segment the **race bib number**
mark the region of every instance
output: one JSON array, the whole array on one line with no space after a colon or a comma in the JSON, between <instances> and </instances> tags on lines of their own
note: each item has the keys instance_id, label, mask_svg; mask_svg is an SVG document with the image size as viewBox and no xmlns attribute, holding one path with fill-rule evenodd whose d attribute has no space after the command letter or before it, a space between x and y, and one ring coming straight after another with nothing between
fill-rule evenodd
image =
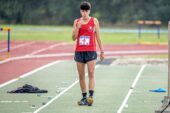
<instances>
[{"instance_id":1,"label":"race bib number","mask_svg":"<svg viewBox=\"0 0 170 113\"><path fill-rule=\"evenodd\" d=\"M79 43L79 45L90 45L90 36L80 36Z\"/></svg>"}]
</instances>

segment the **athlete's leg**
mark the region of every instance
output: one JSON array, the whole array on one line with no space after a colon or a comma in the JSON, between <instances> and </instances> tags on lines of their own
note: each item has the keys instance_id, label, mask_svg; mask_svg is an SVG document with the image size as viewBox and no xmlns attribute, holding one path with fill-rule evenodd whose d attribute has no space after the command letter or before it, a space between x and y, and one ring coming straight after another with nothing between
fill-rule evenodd
<instances>
[{"instance_id":1,"label":"athlete's leg","mask_svg":"<svg viewBox=\"0 0 170 113\"><path fill-rule=\"evenodd\" d=\"M95 82L94 71L95 73L95 67L96 61L94 60L87 62L88 71L89 83L89 90L94 90Z\"/></svg>"},{"instance_id":2,"label":"athlete's leg","mask_svg":"<svg viewBox=\"0 0 170 113\"><path fill-rule=\"evenodd\" d=\"M90 61L87 63L88 69L89 83L89 97L87 98L87 102L90 107L93 103L93 96L95 84L95 75L94 77L95 67L96 62L97 61L94 60Z\"/></svg>"},{"instance_id":3,"label":"athlete's leg","mask_svg":"<svg viewBox=\"0 0 170 113\"><path fill-rule=\"evenodd\" d=\"M82 93L86 93L86 89L85 76L85 63L83 63L77 62L77 68L79 75L79 80L80 86Z\"/></svg>"},{"instance_id":4,"label":"athlete's leg","mask_svg":"<svg viewBox=\"0 0 170 113\"><path fill-rule=\"evenodd\" d=\"M87 95L86 88L85 75L85 63L83 63L77 62L77 68L79 75L79 80L80 86L82 93L82 97L83 97L79 102L78 100L78 105L87 105Z\"/></svg>"}]
</instances>

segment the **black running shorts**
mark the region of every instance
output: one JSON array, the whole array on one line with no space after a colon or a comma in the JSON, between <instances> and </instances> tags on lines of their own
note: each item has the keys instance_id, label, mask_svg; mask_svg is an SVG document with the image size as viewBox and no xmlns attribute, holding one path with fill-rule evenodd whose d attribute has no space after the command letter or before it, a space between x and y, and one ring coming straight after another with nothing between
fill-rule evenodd
<instances>
[{"instance_id":1,"label":"black running shorts","mask_svg":"<svg viewBox=\"0 0 170 113\"><path fill-rule=\"evenodd\" d=\"M96 51L84 51L82 52L75 52L74 60L78 62L85 63L90 62L88 61L96 60L97 59L97 55Z\"/></svg>"}]
</instances>

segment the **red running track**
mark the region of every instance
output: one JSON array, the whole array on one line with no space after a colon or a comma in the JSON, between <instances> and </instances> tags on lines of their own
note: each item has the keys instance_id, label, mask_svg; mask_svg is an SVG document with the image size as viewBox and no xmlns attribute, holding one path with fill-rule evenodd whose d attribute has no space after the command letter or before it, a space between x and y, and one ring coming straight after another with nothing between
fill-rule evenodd
<instances>
[{"instance_id":1,"label":"red running track","mask_svg":"<svg viewBox=\"0 0 170 113\"><path fill-rule=\"evenodd\" d=\"M57 60L71 60L73 59L74 49L74 44L72 44L61 42L43 42L25 41L27 42L21 41L12 41L11 44L11 59L15 57L26 56L46 55L57 55L52 57L34 58L25 59L11 60L7 59L7 61L3 63L2 62L4 61L0 61L0 84L2 84L8 81L16 78L20 76L37 68ZM163 54L167 54L168 52L168 46L166 45L113 45L109 44L111 45L104 45L105 53L106 57L133 55L150 55ZM0 54L4 54L5 51L1 51L5 48L0 48ZM61 55L64 54L67 53L70 55Z\"/></svg>"}]
</instances>

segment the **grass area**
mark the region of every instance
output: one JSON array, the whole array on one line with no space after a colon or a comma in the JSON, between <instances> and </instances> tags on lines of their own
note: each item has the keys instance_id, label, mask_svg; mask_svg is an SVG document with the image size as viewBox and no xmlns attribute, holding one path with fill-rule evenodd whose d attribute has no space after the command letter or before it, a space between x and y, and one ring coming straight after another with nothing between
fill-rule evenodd
<instances>
[{"instance_id":1,"label":"grass area","mask_svg":"<svg viewBox=\"0 0 170 113\"><path fill-rule=\"evenodd\" d=\"M24 25L11 25L10 27L12 28L11 35L11 39L14 40L26 40L43 41L62 41L71 42L72 40L72 27L66 26L42 26ZM106 44L135 44L139 42L137 33L111 33L101 32L101 40ZM141 41L144 42L151 42L155 43L159 41L158 40L156 34L152 33L143 33L142 36ZM160 36L160 43L166 43L167 45L167 33L162 33ZM7 37L7 32L3 31L5 32L0 32L0 40L6 39ZM4 24L3 26L5 26Z\"/></svg>"},{"instance_id":2,"label":"grass area","mask_svg":"<svg viewBox=\"0 0 170 113\"><path fill-rule=\"evenodd\" d=\"M121 44L134 44L139 43L138 34L132 33L101 33L101 36L104 43L113 43L118 44L116 43ZM161 34L160 40L158 40L155 34L148 34L144 33L146 34L142 34L141 42L146 42L155 43L159 41L161 42L159 43L167 43L167 34Z\"/></svg>"}]
</instances>

